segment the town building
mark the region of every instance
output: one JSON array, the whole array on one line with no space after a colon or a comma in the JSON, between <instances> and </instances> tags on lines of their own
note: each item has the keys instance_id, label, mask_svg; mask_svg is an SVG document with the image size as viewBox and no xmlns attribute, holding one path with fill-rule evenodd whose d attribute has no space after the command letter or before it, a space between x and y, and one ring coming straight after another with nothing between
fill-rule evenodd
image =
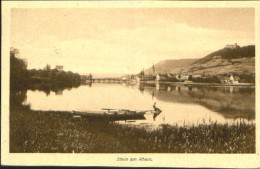
<instances>
[{"instance_id":1,"label":"town building","mask_svg":"<svg viewBox=\"0 0 260 169\"><path fill-rule=\"evenodd\" d=\"M160 75L158 73L156 76L156 80L155 78L156 81L160 81Z\"/></svg>"},{"instance_id":2,"label":"town building","mask_svg":"<svg viewBox=\"0 0 260 169\"><path fill-rule=\"evenodd\" d=\"M51 68L52 67L48 64L42 69L45 70L50 70Z\"/></svg>"},{"instance_id":3,"label":"town building","mask_svg":"<svg viewBox=\"0 0 260 169\"><path fill-rule=\"evenodd\" d=\"M201 78L203 76L199 75L192 75L192 78Z\"/></svg>"},{"instance_id":4,"label":"town building","mask_svg":"<svg viewBox=\"0 0 260 169\"><path fill-rule=\"evenodd\" d=\"M230 80L229 80L231 84L238 84L239 83L237 78L237 80L235 80L235 79L232 74L230 77Z\"/></svg>"},{"instance_id":5,"label":"town building","mask_svg":"<svg viewBox=\"0 0 260 169\"><path fill-rule=\"evenodd\" d=\"M152 81L156 80L156 76L148 74L149 75L144 75L140 77L140 81Z\"/></svg>"},{"instance_id":6,"label":"town building","mask_svg":"<svg viewBox=\"0 0 260 169\"><path fill-rule=\"evenodd\" d=\"M154 80L159 81L168 81L173 77L169 74L157 74L156 77L156 79Z\"/></svg>"},{"instance_id":7,"label":"town building","mask_svg":"<svg viewBox=\"0 0 260 169\"><path fill-rule=\"evenodd\" d=\"M239 82L239 78L240 77L236 76L231 75L230 77L226 77L225 75L225 77L221 77L221 83L224 84L238 84Z\"/></svg>"},{"instance_id":8,"label":"town building","mask_svg":"<svg viewBox=\"0 0 260 169\"><path fill-rule=\"evenodd\" d=\"M56 68L55 69L59 71L63 71L63 66L61 65L56 65Z\"/></svg>"},{"instance_id":9,"label":"town building","mask_svg":"<svg viewBox=\"0 0 260 169\"><path fill-rule=\"evenodd\" d=\"M176 79L179 81L183 82L188 80L189 79L189 75L184 75L178 74L180 75L176 75Z\"/></svg>"}]
</instances>

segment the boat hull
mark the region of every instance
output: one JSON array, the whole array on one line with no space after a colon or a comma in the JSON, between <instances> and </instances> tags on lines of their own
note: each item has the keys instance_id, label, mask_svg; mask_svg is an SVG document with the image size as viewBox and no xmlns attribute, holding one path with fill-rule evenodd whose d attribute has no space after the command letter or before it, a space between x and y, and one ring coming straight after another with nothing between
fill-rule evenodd
<instances>
[{"instance_id":1,"label":"boat hull","mask_svg":"<svg viewBox=\"0 0 260 169\"><path fill-rule=\"evenodd\" d=\"M84 111L73 111L73 114L77 115L81 115L83 117L99 119L117 120L123 120L140 119L145 119L144 114L147 112L145 111L120 111L121 110L117 111Z\"/></svg>"}]
</instances>

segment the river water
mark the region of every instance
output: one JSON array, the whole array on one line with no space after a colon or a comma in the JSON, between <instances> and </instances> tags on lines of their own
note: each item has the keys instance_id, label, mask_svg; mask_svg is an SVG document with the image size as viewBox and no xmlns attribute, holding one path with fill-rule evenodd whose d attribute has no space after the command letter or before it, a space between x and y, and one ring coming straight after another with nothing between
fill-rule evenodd
<instances>
[{"instance_id":1,"label":"river water","mask_svg":"<svg viewBox=\"0 0 260 169\"><path fill-rule=\"evenodd\" d=\"M145 115L145 119L139 120L117 121L121 124L138 125L152 125L154 126L162 124L181 125L186 125L216 122L221 123L233 123L241 120L242 119L246 122L254 122L255 116L255 88L235 87L200 87L179 85L153 84L140 84L136 85L93 83L90 85L83 85L76 88L61 90L46 93L41 91L36 91L28 90L26 100L23 104L30 104L32 110L43 110L66 111L70 111L75 110L79 111L96 110L100 110L103 108L124 109L137 110L152 110L155 102L157 107L161 109L162 113L153 120L152 114L148 113Z\"/></svg>"}]
</instances>

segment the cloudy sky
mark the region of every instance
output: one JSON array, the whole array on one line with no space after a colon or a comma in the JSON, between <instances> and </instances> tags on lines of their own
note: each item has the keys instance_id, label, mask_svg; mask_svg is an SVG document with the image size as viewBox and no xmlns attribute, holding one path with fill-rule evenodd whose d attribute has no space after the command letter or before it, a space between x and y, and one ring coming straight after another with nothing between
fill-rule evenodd
<instances>
[{"instance_id":1,"label":"cloudy sky","mask_svg":"<svg viewBox=\"0 0 260 169\"><path fill-rule=\"evenodd\" d=\"M109 9L93 9L88 8L84 9L12 9L11 14L11 46L20 49L20 57L27 59L29 69L36 68L36 69L43 68L46 64L50 64L53 69L57 65L63 65L65 70L81 73L137 73L144 68L149 68L152 64L162 60L171 59L194 58L200 58L212 52L222 48L227 44L237 43L241 46L254 44L254 9L248 8L209 8L139 8Z\"/></svg>"}]
</instances>

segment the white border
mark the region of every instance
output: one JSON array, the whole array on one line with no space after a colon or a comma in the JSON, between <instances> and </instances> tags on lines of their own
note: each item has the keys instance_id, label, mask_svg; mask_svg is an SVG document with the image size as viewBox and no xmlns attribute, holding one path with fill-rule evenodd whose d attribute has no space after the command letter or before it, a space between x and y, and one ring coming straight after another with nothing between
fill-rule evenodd
<instances>
[{"instance_id":1,"label":"white border","mask_svg":"<svg viewBox=\"0 0 260 169\"><path fill-rule=\"evenodd\" d=\"M222 1L218 2L214 1L210 2L197 2L188 1L160 2L158 1L154 2L148 1L144 2L138 1L134 2L124 1L108 1L97 2L89 1L90 2L82 1L73 2L71 1L61 1L57 2L49 1L42 1L32 2L26 1L20 2L2 1L2 43L2 82L1 91L2 95L1 118L1 130L1 156L2 165L25 165L29 166L33 165L74 166L118 166L153 167L157 166L164 167L223 167L228 168L232 167L247 168L253 168L260 167L260 143L259 125L257 124L260 120L259 113L260 108L258 103L256 106L256 136L257 145L256 154L174 154L159 153L153 154L99 154L95 153L91 154L70 154L48 153L44 154L34 153L9 153L9 71L10 27L10 9L13 8L160 8L164 7L171 8L171 7L178 8L182 7L189 8L196 8L200 7L207 8L239 8L239 7L243 8L247 7L251 8L255 8L255 30L256 58L256 104L259 97L259 68L260 64L259 57L260 50L257 44L260 44L260 2L246 2L236 1L228 2ZM136 157L150 157L154 160L151 162L140 161L132 162L128 161L124 162L116 162L117 157Z\"/></svg>"}]
</instances>

